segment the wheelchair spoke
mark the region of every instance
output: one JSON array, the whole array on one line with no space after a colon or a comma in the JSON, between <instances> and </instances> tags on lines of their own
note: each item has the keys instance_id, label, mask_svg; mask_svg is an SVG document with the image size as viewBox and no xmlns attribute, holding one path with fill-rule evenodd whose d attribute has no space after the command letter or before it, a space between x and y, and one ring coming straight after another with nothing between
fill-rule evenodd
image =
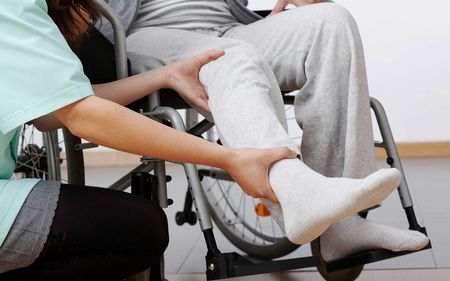
<instances>
[{"instance_id":1,"label":"wheelchair spoke","mask_svg":"<svg viewBox=\"0 0 450 281\"><path fill-rule=\"evenodd\" d=\"M245 217L247 212L246 211L246 201L248 200L244 200L244 208L243 217L243 221L246 221ZM245 231L246 227L245 229L245 224L242 224L243 228L242 236L244 237L245 235Z\"/></svg>"},{"instance_id":2,"label":"wheelchair spoke","mask_svg":"<svg viewBox=\"0 0 450 281\"><path fill-rule=\"evenodd\" d=\"M241 191L237 185L233 182L226 181L226 183L219 180L212 185L219 185L219 194L214 201L210 202L217 208L221 210L219 214L223 222L229 226L234 228L239 224L241 224L241 235L244 239L248 235L250 235L249 239L255 243L265 244L269 242L273 243L283 237L281 236L275 236L274 225L271 217L264 218L265 223L263 225L262 217L259 217L256 213L256 199L251 198ZM252 209L247 209L247 200L251 200ZM261 242L256 242L256 238L261 239ZM210 189L212 193L214 189Z\"/></svg>"},{"instance_id":3,"label":"wheelchair spoke","mask_svg":"<svg viewBox=\"0 0 450 281\"><path fill-rule=\"evenodd\" d=\"M245 200L245 196L246 197L244 193L241 193L241 199L240 197L238 208L236 213L235 214L234 224L236 224L239 218L238 214L241 209L242 205L242 204Z\"/></svg>"},{"instance_id":4,"label":"wheelchair spoke","mask_svg":"<svg viewBox=\"0 0 450 281\"><path fill-rule=\"evenodd\" d=\"M222 195L216 203L217 206L224 198L225 200L225 197L222 184L219 182L218 183L220 188L221 194Z\"/></svg>"},{"instance_id":5,"label":"wheelchair spoke","mask_svg":"<svg viewBox=\"0 0 450 281\"><path fill-rule=\"evenodd\" d=\"M271 222L272 236L275 237L275 231L274 220L272 219L269 221Z\"/></svg>"},{"instance_id":6,"label":"wheelchair spoke","mask_svg":"<svg viewBox=\"0 0 450 281\"><path fill-rule=\"evenodd\" d=\"M258 226L261 234L262 232L263 234L262 224L261 226L260 216L256 215L255 228L256 231L255 231L254 235L255 239L257 235L256 234L258 231ZM256 209L255 199L251 199L253 204L254 209ZM264 239L263 241L263 245L265 243Z\"/></svg>"},{"instance_id":7,"label":"wheelchair spoke","mask_svg":"<svg viewBox=\"0 0 450 281\"><path fill-rule=\"evenodd\" d=\"M53 141L57 138L52 138L46 139L45 134L38 133L33 125L29 125L25 124L20 130L19 137L18 155L14 178L25 178L29 177L49 180L56 179L53 177L58 177L58 180L67 181L63 177L61 180L60 172L55 169L60 170L61 159L58 153L58 150L52 153L54 148L59 147L60 141L57 146ZM45 143L50 140L51 144Z\"/></svg>"},{"instance_id":8,"label":"wheelchair spoke","mask_svg":"<svg viewBox=\"0 0 450 281\"><path fill-rule=\"evenodd\" d=\"M218 181L215 181L213 185L211 185L208 189L207 187L207 192L211 192L212 188L216 187L218 185Z\"/></svg>"},{"instance_id":9,"label":"wheelchair spoke","mask_svg":"<svg viewBox=\"0 0 450 281\"><path fill-rule=\"evenodd\" d=\"M29 163L33 163L33 166L35 166L37 162L37 160L45 154L45 152L41 152L41 153L36 155L37 154L28 154L30 155L34 155L34 156L29 159L25 162L19 162L17 168L23 167L27 167L30 168Z\"/></svg>"}]
</instances>

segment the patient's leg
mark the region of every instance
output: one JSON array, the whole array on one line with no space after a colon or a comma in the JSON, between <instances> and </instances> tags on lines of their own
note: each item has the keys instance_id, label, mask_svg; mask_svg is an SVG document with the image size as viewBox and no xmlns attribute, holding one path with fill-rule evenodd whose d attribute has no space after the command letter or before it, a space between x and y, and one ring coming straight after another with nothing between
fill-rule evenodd
<instances>
[{"instance_id":1,"label":"patient's leg","mask_svg":"<svg viewBox=\"0 0 450 281\"><path fill-rule=\"evenodd\" d=\"M303 131L301 150L304 162L313 169L326 176L360 178L372 173L375 169L372 127L369 104L369 98L363 50L357 26L350 14L341 6L331 3L321 3L293 9L249 25L234 28L225 34L225 36L244 41L255 46L271 67L281 88L285 90L298 90L295 101L296 118Z\"/></svg>"},{"instance_id":2,"label":"patient's leg","mask_svg":"<svg viewBox=\"0 0 450 281\"><path fill-rule=\"evenodd\" d=\"M328 176L339 177L361 178L375 171L372 128L369 107L369 98L363 50L357 26L349 13L343 8L335 4L325 3L305 6L267 18L253 24L232 29L225 36L242 40L254 45L268 62L274 72L281 87L286 90L300 89L295 101L296 117L303 130L302 147L302 155L306 164L316 171ZM334 259L363 250L378 248L384 248L392 250L412 250L421 248L429 241L425 236L417 232L397 229L366 221L355 216L334 225L321 237L323 253L326 259Z\"/></svg>"},{"instance_id":3,"label":"patient's leg","mask_svg":"<svg viewBox=\"0 0 450 281\"><path fill-rule=\"evenodd\" d=\"M149 53L154 56L169 57L171 61L209 49L225 49L226 55L202 68L200 78L209 95L209 103L215 122L223 143L232 147L264 147L287 146L294 150L298 150L285 131L286 123L284 109L277 81L270 67L261 57L257 50L250 45L237 40L210 38L187 32L176 32L169 40L167 31L157 39L153 30L148 42L158 42L162 49L154 50L151 46ZM284 160L275 164L271 169L269 177L272 186L283 207L286 230L289 239L295 243L305 243L315 238L328 228L334 222L376 204L382 200L398 185L399 179L398 171L392 169L382 170L364 179L334 179L325 177L315 172L298 160ZM133 34L129 39L130 51L141 52L136 36L140 34ZM197 38L193 43L192 37ZM180 54L182 50L186 54Z\"/></svg>"},{"instance_id":4,"label":"patient's leg","mask_svg":"<svg viewBox=\"0 0 450 281\"><path fill-rule=\"evenodd\" d=\"M223 143L232 147L271 147L285 145L297 150L284 129L285 121L284 109L276 80L269 66L259 56L258 52L252 47L246 44L236 42L236 44L227 48L225 56L203 68L199 76L210 97L209 102L215 122ZM381 170L364 179L327 178L313 171L299 160L281 160L271 168L269 176L271 184L282 206L287 237L293 242L299 244L309 242L325 231L331 224L368 206L373 206L385 198L399 183L399 174L397 170L391 169Z\"/></svg>"}]
</instances>

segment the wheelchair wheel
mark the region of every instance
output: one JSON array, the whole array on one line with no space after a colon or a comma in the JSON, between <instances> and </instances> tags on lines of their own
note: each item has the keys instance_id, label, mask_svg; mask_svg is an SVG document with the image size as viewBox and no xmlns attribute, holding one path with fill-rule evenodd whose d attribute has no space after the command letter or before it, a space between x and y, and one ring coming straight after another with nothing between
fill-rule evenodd
<instances>
[{"instance_id":1,"label":"wheelchair wheel","mask_svg":"<svg viewBox=\"0 0 450 281\"><path fill-rule=\"evenodd\" d=\"M47 180L60 181L64 183L78 183L81 179L84 183L84 174L80 175L80 171L79 167L83 167L82 152L75 149L77 138L72 135L63 134L61 130L53 131L42 133L38 132L36 128L32 125L25 124L20 131L18 154L16 168L14 172L13 178L37 178ZM67 164L67 169L60 169L63 164ZM65 149L63 152L63 146Z\"/></svg>"},{"instance_id":2,"label":"wheelchair wheel","mask_svg":"<svg viewBox=\"0 0 450 281\"><path fill-rule=\"evenodd\" d=\"M361 273L365 265L356 266L333 272L328 272L321 256L320 247L320 241L321 240L317 239L311 242L311 249L313 256L316 256L320 258L321 262L317 268L319 272L324 279L328 281L349 281L356 280Z\"/></svg>"},{"instance_id":3,"label":"wheelchair wheel","mask_svg":"<svg viewBox=\"0 0 450 281\"><path fill-rule=\"evenodd\" d=\"M217 226L230 242L238 248L249 255L261 259L272 259L286 255L298 248L299 246L292 243L286 238L278 225L270 215L268 211L259 200L246 195L240 188L228 175L225 171L213 169L210 170L206 169L199 172L203 175L202 183L212 217Z\"/></svg>"}]
</instances>

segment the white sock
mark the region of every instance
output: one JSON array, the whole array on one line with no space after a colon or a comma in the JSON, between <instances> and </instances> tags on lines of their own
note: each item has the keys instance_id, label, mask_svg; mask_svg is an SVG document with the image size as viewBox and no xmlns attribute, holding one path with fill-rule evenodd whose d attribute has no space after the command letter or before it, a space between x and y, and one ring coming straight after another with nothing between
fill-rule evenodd
<instances>
[{"instance_id":1,"label":"white sock","mask_svg":"<svg viewBox=\"0 0 450 281\"><path fill-rule=\"evenodd\" d=\"M270 170L269 175L270 183L281 205L286 235L289 240L296 244L302 244L310 242L322 234L332 224L360 211L367 209L379 203L389 195L400 184L400 172L396 169L382 169L362 179L334 178L325 177L309 168L302 162L296 159L287 159L275 163ZM272 204L268 204L269 209L273 212L275 220L279 214Z\"/></svg>"},{"instance_id":2,"label":"white sock","mask_svg":"<svg viewBox=\"0 0 450 281\"><path fill-rule=\"evenodd\" d=\"M381 249L386 249L396 252L410 250L408 251L418 250L424 247L428 244L429 240L425 235L417 231L400 229L376 223L362 218L356 215L354 215L331 226L320 238L321 252L322 258L326 261L331 261L360 252L368 250Z\"/></svg>"}]
</instances>

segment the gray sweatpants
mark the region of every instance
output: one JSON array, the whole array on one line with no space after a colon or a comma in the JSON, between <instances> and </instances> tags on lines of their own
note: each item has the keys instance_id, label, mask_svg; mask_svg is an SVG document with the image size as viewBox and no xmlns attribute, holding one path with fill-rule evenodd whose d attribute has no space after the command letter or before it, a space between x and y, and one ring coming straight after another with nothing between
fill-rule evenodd
<instances>
[{"instance_id":1,"label":"gray sweatpants","mask_svg":"<svg viewBox=\"0 0 450 281\"><path fill-rule=\"evenodd\" d=\"M287 146L294 150L299 150L286 133L287 123L280 90L300 90L295 99L295 117L303 132L301 150L304 162L314 170L327 176L360 178L375 170L373 140L366 73L362 45L357 27L351 15L340 5L329 3L321 3L293 9L248 25L233 27L221 37L192 31L167 29L155 27L146 28L130 35L127 41L129 51L155 57L167 63L192 56L208 50L225 50L225 55L203 67L200 73L200 79L209 96L209 105L222 142L230 147L264 147Z\"/></svg>"}]
</instances>

